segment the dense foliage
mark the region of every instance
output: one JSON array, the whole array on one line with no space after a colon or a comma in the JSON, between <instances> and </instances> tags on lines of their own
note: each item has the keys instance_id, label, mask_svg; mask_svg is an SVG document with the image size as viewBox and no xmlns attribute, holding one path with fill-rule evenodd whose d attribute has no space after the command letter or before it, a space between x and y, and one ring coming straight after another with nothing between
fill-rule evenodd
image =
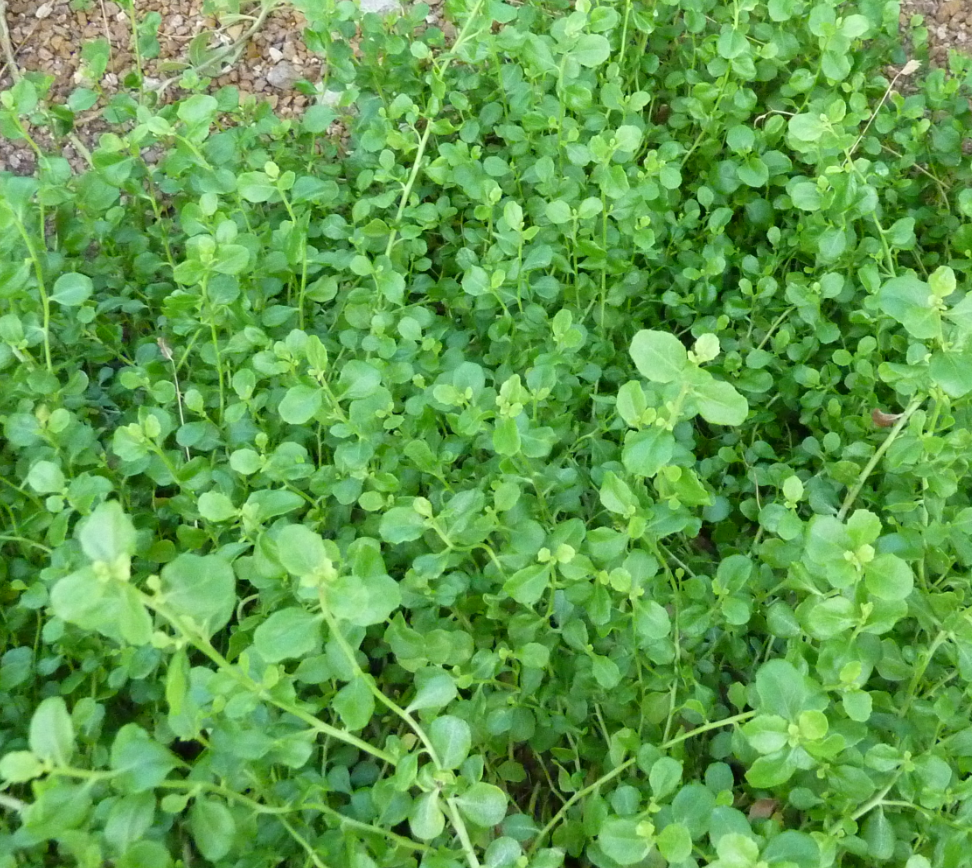
<instances>
[{"instance_id":1,"label":"dense foliage","mask_svg":"<svg viewBox=\"0 0 972 868\"><path fill-rule=\"evenodd\" d=\"M972 453L972 193L963 141L970 128L968 64L915 77L899 46L895 1L683 0L456 2L454 40L426 24L424 5L393 21L307 0L308 42L325 56L336 108L322 102L293 123L227 89L210 97L190 72L182 83L200 92L158 109L149 94L115 97L104 114L111 125L80 176L59 156L41 156L37 178L0 176L0 602L0 866L282 866L554 868L558 866L966 866L972 840L972 658L970 457ZM17 139L44 125L64 137L89 92L46 106L44 80L26 78L2 96L1 131Z\"/></svg>"}]
</instances>

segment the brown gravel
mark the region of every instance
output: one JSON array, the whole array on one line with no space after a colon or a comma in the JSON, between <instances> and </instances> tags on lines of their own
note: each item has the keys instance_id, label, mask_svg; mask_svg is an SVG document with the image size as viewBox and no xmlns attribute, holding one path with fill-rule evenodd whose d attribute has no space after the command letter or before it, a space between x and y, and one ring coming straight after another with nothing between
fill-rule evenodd
<instances>
[{"instance_id":1,"label":"brown gravel","mask_svg":"<svg viewBox=\"0 0 972 868\"><path fill-rule=\"evenodd\" d=\"M7 0L7 25L20 69L43 72L55 78L51 93L55 101L62 99L80 84L85 84L81 45L105 37L111 45L110 64L102 85L103 95L91 117L113 93L123 88L122 79L136 67L131 50L131 25L122 7L110 0ZM305 23L300 13L284 4L274 10L232 63L221 69L208 69L205 76L212 78L210 91L229 85L239 87L241 95L252 94L268 100L280 117L299 115L311 99L295 90L296 81L320 82L322 73L321 60L309 52L301 39ZM138 20L155 11L162 17L159 29L159 56L143 62L147 87L177 76L186 63L189 46L202 33L211 33L209 44L213 49L238 42L250 23L249 19L221 20L203 13L204 0L135 0ZM932 64L946 67L950 48L972 55L972 0L901 0L901 24L906 33L914 16L921 16L928 35ZM0 139L0 169L29 174L36 167L32 152L21 144ZM77 128L78 137L90 149L106 126L96 117ZM11 73L0 58L0 90L12 85ZM439 24L440 0L430 0L434 10L429 22ZM63 152L77 166L82 162L69 144ZM169 99L178 94L178 88L173 86L165 93ZM258 3L242 11L257 14ZM45 145L43 132L37 138Z\"/></svg>"},{"instance_id":2,"label":"brown gravel","mask_svg":"<svg viewBox=\"0 0 972 868\"><path fill-rule=\"evenodd\" d=\"M901 26L906 31L913 16L923 17L922 26L928 30L929 53L932 65L947 68L949 50L955 50L967 55L972 54L972 0L901 0Z\"/></svg>"},{"instance_id":3,"label":"brown gravel","mask_svg":"<svg viewBox=\"0 0 972 868\"><path fill-rule=\"evenodd\" d=\"M109 66L101 85L104 94L96 109L121 88L125 76L137 67L131 50L132 40L131 24L124 10L112 0L7 0L7 24L20 70L42 72L55 78L50 97L59 102L78 86L86 84L81 53L82 44L106 38L111 46ZM273 11L244 47L232 65L210 67L204 75L212 80L210 92L228 85L239 87L241 95L254 94L268 101L281 118L300 114L311 99L295 90L296 81L320 82L322 71L321 59L309 53L301 37L306 23L300 13L284 4ZM154 11L160 14L158 57L143 61L146 89L177 76L186 64L190 43L202 33L211 33L209 47L218 48L236 43L250 25L250 20L218 20L203 13L203 0L136 0L137 17L141 20ZM35 166L32 153L20 144L0 140L0 171L31 172ZM81 124L76 133L89 149L102 131L96 123ZM8 88L13 81L1 58L0 89ZM169 99L179 94L175 84L165 94ZM64 149L69 158L76 157L71 148ZM259 7L243 10L256 14Z\"/></svg>"}]
</instances>

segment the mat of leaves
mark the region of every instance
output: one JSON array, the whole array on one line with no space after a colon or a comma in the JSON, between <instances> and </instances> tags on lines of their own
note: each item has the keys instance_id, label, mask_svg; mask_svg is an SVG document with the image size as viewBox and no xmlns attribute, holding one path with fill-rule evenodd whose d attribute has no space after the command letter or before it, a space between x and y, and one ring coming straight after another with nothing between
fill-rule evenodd
<instances>
[{"instance_id":1,"label":"mat of leaves","mask_svg":"<svg viewBox=\"0 0 972 868\"><path fill-rule=\"evenodd\" d=\"M310 25L347 106L348 147L327 137L337 110L317 104L292 123L224 88L159 109L119 100L85 174L41 153L37 178L0 176L0 577L0 866L170 865L553 868L557 866L965 866L972 828L970 399L972 392L972 192L963 144L970 132L969 64L917 78L897 44L897 2L634 0L613 5L455 0L447 12L462 24L453 44L422 26L423 8L390 25L347 4L320 4ZM11 138L65 119L28 77L0 96L0 129Z\"/></svg>"}]
</instances>

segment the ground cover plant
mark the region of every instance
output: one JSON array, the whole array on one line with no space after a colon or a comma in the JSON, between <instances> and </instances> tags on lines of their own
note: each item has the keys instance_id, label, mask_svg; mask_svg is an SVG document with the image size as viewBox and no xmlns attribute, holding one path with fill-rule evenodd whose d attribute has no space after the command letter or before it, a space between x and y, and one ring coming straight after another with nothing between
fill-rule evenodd
<instances>
[{"instance_id":1,"label":"ground cover plant","mask_svg":"<svg viewBox=\"0 0 972 868\"><path fill-rule=\"evenodd\" d=\"M0 865L523 868L527 866L965 866L972 832L970 398L972 391L972 191L968 188L969 64L920 74L899 49L896 2L656 0L613 3L477 0L448 6L456 39L426 26L424 6L387 22L345 3L300 4L341 101L288 123L229 89L211 97L191 72L181 101L154 107L150 93L113 97L105 118L113 124L79 176L60 157L40 154L37 178L0 176L0 577ZM44 103L45 81L30 77L2 95L1 132L24 139L39 125L70 137L72 106Z\"/></svg>"}]
</instances>

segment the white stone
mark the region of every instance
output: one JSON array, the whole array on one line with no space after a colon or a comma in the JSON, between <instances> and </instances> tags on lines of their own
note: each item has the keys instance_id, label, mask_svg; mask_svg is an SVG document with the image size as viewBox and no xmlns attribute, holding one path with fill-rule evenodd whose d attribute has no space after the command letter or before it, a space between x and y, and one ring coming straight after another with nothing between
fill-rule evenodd
<instances>
[{"instance_id":1,"label":"white stone","mask_svg":"<svg viewBox=\"0 0 972 868\"><path fill-rule=\"evenodd\" d=\"M395 11L401 11L401 3L397 0L360 0L360 6L363 12L369 12L379 14L386 14Z\"/></svg>"}]
</instances>

